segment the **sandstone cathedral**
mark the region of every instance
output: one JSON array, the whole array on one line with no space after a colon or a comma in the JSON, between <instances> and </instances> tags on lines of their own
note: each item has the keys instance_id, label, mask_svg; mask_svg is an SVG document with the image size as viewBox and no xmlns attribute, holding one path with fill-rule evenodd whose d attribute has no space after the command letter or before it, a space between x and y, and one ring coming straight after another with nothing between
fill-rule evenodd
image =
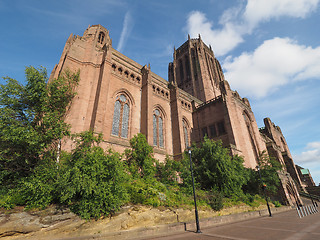
<instances>
[{"instance_id":1,"label":"sandstone cathedral","mask_svg":"<svg viewBox=\"0 0 320 240\"><path fill-rule=\"evenodd\" d=\"M200 36L196 39L190 38L178 48L174 49L173 62L169 63L168 72L168 81L152 72L149 65L142 66L114 49L107 29L100 25L94 25L87 28L82 36L75 36L71 34L66 43L59 62L54 68L49 79L58 77L60 73L67 69L74 71L80 70L80 82L76 90L77 94L71 105L65 121L70 124L73 133L80 132L91 129L95 132L103 133L102 147L121 152L130 147L129 140L138 133L143 133L146 137L149 144L154 147L154 156L162 162L167 154L178 161L185 149L192 143L200 142L206 136L214 140L222 140L224 147L230 148L230 154L242 156L246 167L255 168L260 154L265 152L280 162L284 171L280 173L281 185L279 192L283 202L292 205L301 202L298 192L303 186L285 139L280 128L273 123L268 117L264 119L265 127L259 129L249 102L247 98L241 98L237 92L232 90L224 77L222 69L211 48L202 41ZM69 140L65 140L62 145L63 150L71 150L75 144Z\"/></svg>"}]
</instances>

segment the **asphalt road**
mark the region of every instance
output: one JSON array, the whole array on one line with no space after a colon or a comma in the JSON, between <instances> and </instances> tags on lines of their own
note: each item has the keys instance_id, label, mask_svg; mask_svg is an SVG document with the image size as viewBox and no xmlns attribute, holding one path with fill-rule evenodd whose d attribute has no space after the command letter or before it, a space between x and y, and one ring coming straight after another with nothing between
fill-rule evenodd
<instances>
[{"instance_id":1,"label":"asphalt road","mask_svg":"<svg viewBox=\"0 0 320 240\"><path fill-rule=\"evenodd\" d=\"M299 218L296 210L291 210L286 212L275 214L271 217L268 216L224 225L205 228L201 229L202 233L196 233L191 230L182 233L163 236L146 238L149 240L190 240L241 240L297 240L301 239L306 240L320 240L320 213L312 214L302 218Z\"/></svg>"}]
</instances>

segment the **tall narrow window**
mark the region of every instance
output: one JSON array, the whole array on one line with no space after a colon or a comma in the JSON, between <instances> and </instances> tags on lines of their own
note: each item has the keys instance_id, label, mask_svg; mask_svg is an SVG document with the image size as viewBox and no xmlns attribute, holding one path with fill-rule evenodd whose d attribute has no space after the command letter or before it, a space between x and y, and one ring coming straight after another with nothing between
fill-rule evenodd
<instances>
[{"instance_id":1,"label":"tall narrow window","mask_svg":"<svg viewBox=\"0 0 320 240\"><path fill-rule=\"evenodd\" d=\"M155 109L153 115L153 145L156 146L161 147L159 148L164 148L164 144L163 127L163 117L158 109Z\"/></svg>"},{"instance_id":2,"label":"tall narrow window","mask_svg":"<svg viewBox=\"0 0 320 240\"><path fill-rule=\"evenodd\" d=\"M189 57L187 56L185 56L185 62L186 76L187 74L186 79L186 81L190 81L191 79L191 75L190 64Z\"/></svg>"},{"instance_id":3,"label":"tall narrow window","mask_svg":"<svg viewBox=\"0 0 320 240\"><path fill-rule=\"evenodd\" d=\"M156 146L158 145L158 135L157 122L157 118L155 114L153 116L153 145Z\"/></svg>"},{"instance_id":4,"label":"tall narrow window","mask_svg":"<svg viewBox=\"0 0 320 240\"><path fill-rule=\"evenodd\" d=\"M179 61L180 78L180 82L183 82L184 81L184 77L183 64L181 58Z\"/></svg>"},{"instance_id":5,"label":"tall narrow window","mask_svg":"<svg viewBox=\"0 0 320 240\"><path fill-rule=\"evenodd\" d=\"M183 119L183 129L185 144L185 148L188 148L189 146L189 136L188 131L189 133L187 124Z\"/></svg>"},{"instance_id":6,"label":"tall narrow window","mask_svg":"<svg viewBox=\"0 0 320 240\"><path fill-rule=\"evenodd\" d=\"M217 133L215 124L214 124L210 126L209 125L210 133L210 137L213 138L217 136Z\"/></svg>"},{"instance_id":7,"label":"tall narrow window","mask_svg":"<svg viewBox=\"0 0 320 240\"><path fill-rule=\"evenodd\" d=\"M197 65L196 61L197 62L195 54L195 50L193 48L191 52L192 60L192 68L193 66L194 79L197 80L197 74L198 76L197 68L196 63Z\"/></svg>"},{"instance_id":8,"label":"tall narrow window","mask_svg":"<svg viewBox=\"0 0 320 240\"><path fill-rule=\"evenodd\" d=\"M217 124L219 135L227 134L226 133L225 126L223 121L219 122Z\"/></svg>"},{"instance_id":9,"label":"tall narrow window","mask_svg":"<svg viewBox=\"0 0 320 240\"><path fill-rule=\"evenodd\" d=\"M163 121L161 115L158 119L159 129L159 147L163 148L164 146L163 131Z\"/></svg>"},{"instance_id":10,"label":"tall narrow window","mask_svg":"<svg viewBox=\"0 0 320 240\"><path fill-rule=\"evenodd\" d=\"M130 109L128 98L125 95L121 94L121 95L117 97L114 107L114 111L112 129L112 135L117 136L123 138L128 138L129 119Z\"/></svg>"},{"instance_id":11,"label":"tall narrow window","mask_svg":"<svg viewBox=\"0 0 320 240\"><path fill-rule=\"evenodd\" d=\"M202 128L202 134L203 138L206 136L208 136L207 127L203 127L205 128Z\"/></svg>"},{"instance_id":12,"label":"tall narrow window","mask_svg":"<svg viewBox=\"0 0 320 240\"><path fill-rule=\"evenodd\" d=\"M105 34L102 32L100 32L98 38L98 42L102 44L104 42Z\"/></svg>"}]
</instances>

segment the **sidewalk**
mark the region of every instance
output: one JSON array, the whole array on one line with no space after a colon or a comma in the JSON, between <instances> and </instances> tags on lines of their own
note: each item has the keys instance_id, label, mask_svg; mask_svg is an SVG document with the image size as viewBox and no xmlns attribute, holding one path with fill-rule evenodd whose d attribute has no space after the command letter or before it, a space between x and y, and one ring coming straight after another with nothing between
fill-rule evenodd
<instances>
[{"instance_id":1,"label":"sidewalk","mask_svg":"<svg viewBox=\"0 0 320 240\"><path fill-rule=\"evenodd\" d=\"M320 213L313 214L302 218L298 218L297 211L293 209L289 211L275 214L271 217L267 216L223 225L210 227L200 227L202 233L195 233L193 229L189 229L185 232L181 233L163 236L145 238L141 237L140 239L157 240L172 240L170 239L179 240L196 240L198 239L205 240L209 239L214 240L230 239L235 240L283 240L296 240L300 239L307 240L320 240Z\"/></svg>"}]
</instances>

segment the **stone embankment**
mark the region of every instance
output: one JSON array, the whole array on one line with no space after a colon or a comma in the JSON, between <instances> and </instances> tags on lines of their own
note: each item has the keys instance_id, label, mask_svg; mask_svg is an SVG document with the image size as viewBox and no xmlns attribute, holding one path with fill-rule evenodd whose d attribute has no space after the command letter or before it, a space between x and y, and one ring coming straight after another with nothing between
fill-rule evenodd
<instances>
[{"instance_id":1,"label":"stone embankment","mask_svg":"<svg viewBox=\"0 0 320 240\"><path fill-rule=\"evenodd\" d=\"M144 206L131 206L123 207L120 212L111 217L88 221L81 219L67 209L62 209L55 206L52 206L44 210L38 211L23 211L23 209L16 209L8 211L2 211L0 214L0 236L3 240L32 239L44 239L48 240L53 239L115 239L132 239L135 237L142 237L142 235L149 235L162 234L166 231L182 231L186 228L192 228L194 219L194 210L182 209L174 209L161 207L155 208ZM205 226L224 223L246 219L260 216L267 213L264 205L257 208L250 207L246 205L224 209L218 212L210 210L200 210L199 213L201 224ZM282 208L283 211L290 208ZM230 217L221 217L226 215Z\"/></svg>"}]
</instances>

